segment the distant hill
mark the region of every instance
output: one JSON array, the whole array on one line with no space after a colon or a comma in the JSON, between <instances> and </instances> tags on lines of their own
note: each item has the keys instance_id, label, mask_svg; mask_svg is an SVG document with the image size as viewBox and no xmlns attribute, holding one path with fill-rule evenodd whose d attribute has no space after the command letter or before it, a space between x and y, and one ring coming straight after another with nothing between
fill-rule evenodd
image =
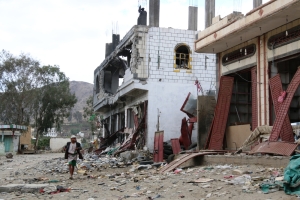
<instances>
[{"instance_id":1,"label":"distant hill","mask_svg":"<svg viewBox=\"0 0 300 200\"><path fill-rule=\"evenodd\" d=\"M76 99L77 97L77 102L71 111L73 116L70 122L67 117L64 121L64 124L61 125L62 132L62 136L69 136L72 134L77 134L79 131L84 133L89 133L88 130L90 127L89 123L83 118L83 109L86 105L86 102L88 98L92 95L93 95L93 84L81 81L70 81L70 89L71 93L75 93ZM81 121L79 121L74 117L74 113L78 112L77 111L81 113ZM90 136L87 134L86 137Z\"/></svg>"},{"instance_id":2,"label":"distant hill","mask_svg":"<svg viewBox=\"0 0 300 200\"><path fill-rule=\"evenodd\" d=\"M93 84L81 81L70 81L70 89L72 93L75 93L77 99L77 103L75 105L73 109L73 113L77 111L81 112L83 115L83 107L87 106L86 105L86 102L89 96L93 95Z\"/></svg>"}]
</instances>

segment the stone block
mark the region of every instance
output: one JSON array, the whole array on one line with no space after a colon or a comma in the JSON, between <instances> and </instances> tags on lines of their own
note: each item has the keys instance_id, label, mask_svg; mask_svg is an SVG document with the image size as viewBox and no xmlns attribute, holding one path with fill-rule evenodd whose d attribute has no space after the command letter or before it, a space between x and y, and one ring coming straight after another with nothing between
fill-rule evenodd
<instances>
[{"instance_id":1,"label":"stone block","mask_svg":"<svg viewBox=\"0 0 300 200\"><path fill-rule=\"evenodd\" d=\"M12 192L30 193L34 193L39 192L39 190L44 188L47 187L52 186L56 187L55 185L51 184L6 184L8 185L4 185L0 186L0 193L3 192L11 193Z\"/></svg>"},{"instance_id":2,"label":"stone block","mask_svg":"<svg viewBox=\"0 0 300 200\"><path fill-rule=\"evenodd\" d=\"M128 151L120 153L120 157L124 160L122 161L129 161L137 157L138 157L139 153L135 151Z\"/></svg>"}]
</instances>

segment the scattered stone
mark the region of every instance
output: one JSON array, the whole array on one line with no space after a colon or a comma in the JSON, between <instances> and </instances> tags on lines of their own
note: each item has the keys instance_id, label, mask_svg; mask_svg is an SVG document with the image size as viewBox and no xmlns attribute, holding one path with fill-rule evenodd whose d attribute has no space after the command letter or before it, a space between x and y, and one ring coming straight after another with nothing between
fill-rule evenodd
<instances>
[{"instance_id":1,"label":"scattered stone","mask_svg":"<svg viewBox=\"0 0 300 200\"><path fill-rule=\"evenodd\" d=\"M6 156L6 158L11 159L13 158L13 154L11 153L7 153Z\"/></svg>"}]
</instances>

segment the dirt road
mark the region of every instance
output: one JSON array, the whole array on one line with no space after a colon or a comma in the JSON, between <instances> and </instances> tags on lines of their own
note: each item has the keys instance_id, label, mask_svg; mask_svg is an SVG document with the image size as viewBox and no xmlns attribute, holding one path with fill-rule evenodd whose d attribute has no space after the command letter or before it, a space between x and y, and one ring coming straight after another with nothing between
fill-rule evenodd
<instances>
[{"instance_id":1,"label":"dirt road","mask_svg":"<svg viewBox=\"0 0 300 200\"><path fill-rule=\"evenodd\" d=\"M0 157L0 185L4 185L14 183L18 184L27 183L32 183L36 184L52 182L51 184L62 186L65 188L71 188L70 192L64 192L55 194L27 193L22 193L17 191L12 193L0 193L0 199L21 199L25 200L38 199L96 199L102 200L123 199L187 199L191 200L208 199L261 200L272 199L289 200L298 198L286 195L283 191L278 191L268 194L263 194L258 186L259 182L252 181L237 185L229 185L226 181L232 180L239 175L232 175L234 170L247 171L249 177L261 177L268 178L275 170L282 176L282 169L270 169L259 166L201 166L190 169L186 169L181 171L177 174L172 173L164 175L158 173L157 169L147 169L131 172L132 165L122 168L113 168L105 167L99 168L93 167L84 174L79 173L75 175L75 180L69 180L69 175L60 167L63 166L65 170L67 166L62 153L57 154L17 155L13 157L12 162L8 162L4 156ZM214 179L209 182L203 183L188 183L200 178L205 178Z\"/></svg>"}]
</instances>

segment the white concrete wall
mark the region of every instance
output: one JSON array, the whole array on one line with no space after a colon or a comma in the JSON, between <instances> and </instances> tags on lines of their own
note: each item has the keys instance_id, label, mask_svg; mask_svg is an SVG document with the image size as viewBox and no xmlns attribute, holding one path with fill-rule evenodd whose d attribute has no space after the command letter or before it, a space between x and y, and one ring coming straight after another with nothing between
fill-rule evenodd
<instances>
[{"instance_id":1,"label":"white concrete wall","mask_svg":"<svg viewBox=\"0 0 300 200\"><path fill-rule=\"evenodd\" d=\"M136 72L139 77L145 77L146 83L141 87L149 92L141 95L132 96L130 100L126 100L125 113L125 125L127 121L127 114L126 110L131 106L144 101L148 99L148 113L147 120L148 124L147 137L147 146L152 152L154 143L154 134L156 130L157 120L157 109L160 109L160 130L164 130L164 142L173 138L179 138L181 134L181 121L184 116L188 118L186 114L180 111L182 104L190 91L196 99L197 94L197 90L194 84L196 79L199 81L204 91L215 90L216 75L215 54L199 54L194 52L194 44L196 31L165 28L151 27L147 34L138 35L143 38L138 45L140 55L143 59ZM191 69L174 70L174 49L178 43L184 43L190 47L192 60L191 63ZM116 109L103 113L104 118L108 117L112 114L118 113L121 110L118 106ZM128 82L131 77L128 69L125 74L124 83ZM196 141L197 134L195 129L191 140ZM160 53L160 66L158 70L158 49ZM126 87L136 87L136 85ZM59 146L60 149L64 144ZM208 59L204 59L207 55Z\"/></svg>"},{"instance_id":2,"label":"white concrete wall","mask_svg":"<svg viewBox=\"0 0 300 200\"><path fill-rule=\"evenodd\" d=\"M150 150L153 150L154 142L154 135L156 130L158 109L160 110L160 130L164 130L164 141L170 140L172 138L179 138L181 134L181 121L183 117L188 117L186 114L180 111L182 104L190 91L196 99L197 94L197 90L194 84L196 79L199 80L204 92L211 90L215 90L216 72L215 59L215 55L211 54L199 54L194 52L195 31L174 29L170 28L161 28L153 27L149 29L148 36L147 55L151 57L146 60L149 66L149 77L147 81L148 89L148 130L147 145ZM192 62L191 60L192 70L182 69L174 71L174 47L180 43L184 43L188 45L192 52ZM193 130L192 141L196 143L197 135L196 130ZM160 65L158 69L158 56L158 49L160 53ZM205 56L207 56L206 63L206 67L205 64ZM200 91L198 95L202 95Z\"/></svg>"},{"instance_id":3,"label":"white concrete wall","mask_svg":"<svg viewBox=\"0 0 300 200\"><path fill-rule=\"evenodd\" d=\"M149 85L149 90L148 113L148 128L147 147L151 150L153 150L154 142L154 135L156 130L157 120L158 108L160 112L160 130L164 130L164 141L170 140L172 138L179 138L181 134L181 122L182 118L187 117L188 119L188 116L180 110L183 103L189 92L196 98L196 91L195 86L191 84L187 86L188 85L169 83L154 82ZM192 137L192 141L196 143L197 135L196 131L193 131Z\"/></svg>"},{"instance_id":4,"label":"white concrete wall","mask_svg":"<svg viewBox=\"0 0 300 200\"><path fill-rule=\"evenodd\" d=\"M70 142L70 138L51 138L50 141L50 146L51 150L58 150L67 144L67 142ZM81 143L81 139L77 139L78 142Z\"/></svg>"},{"instance_id":5,"label":"white concrete wall","mask_svg":"<svg viewBox=\"0 0 300 200\"><path fill-rule=\"evenodd\" d=\"M158 82L161 78L161 82L174 83L182 84L193 85L196 79L198 79L204 90L215 90L215 87L210 88L210 85L214 85L216 80L216 75L215 54L202 54L194 52L194 44L196 31L187 30L183 30L168 28L161 28L153 27L149 29L147 41L147 47L146 51L147 59L144 59L149 66L149 70L150 74L148 80ZM192 70L182 69L178 70L174 70L174 50L177 44L184 43L189 46L192 52L191 56L192 58L191 64L192 66ZM158 69L158 50L159 51L160 61L160 65ZM206 67L205 64L205 56L207 56L206 63Z\"/></svg>"},{"instance_id":6,"label":"white concrete wall","mask_svg":"<svg viewBox=\"0 0 300 200\"><path fill-rule=\"evenodd\" d=\"M17 152L18 151L19 143L19 137L21 136L14 136L13 139L13 152Z\"/></svg>"}]
</instances>

